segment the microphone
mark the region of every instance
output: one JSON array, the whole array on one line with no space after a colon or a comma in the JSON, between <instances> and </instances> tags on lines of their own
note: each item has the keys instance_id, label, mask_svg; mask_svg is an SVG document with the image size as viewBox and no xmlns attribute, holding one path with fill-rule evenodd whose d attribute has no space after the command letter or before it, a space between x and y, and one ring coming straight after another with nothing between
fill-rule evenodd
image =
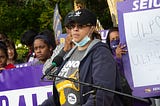
<instances>
[{"instance_id":1,"label":"microphone","mask_svg":"<svg viewBox=\"0 0 160 106\"><path fill-rule=\"evenodd\" d=\"M47 68L46 72L45 70L45 75L42 76L41 79L45 79L43 78L48 75L51 71L53 68L58 67L62 64L63 60L63 57L62 57L58 55L53 59L52 64L49 68Z\"/></svg>"}]
</instances>

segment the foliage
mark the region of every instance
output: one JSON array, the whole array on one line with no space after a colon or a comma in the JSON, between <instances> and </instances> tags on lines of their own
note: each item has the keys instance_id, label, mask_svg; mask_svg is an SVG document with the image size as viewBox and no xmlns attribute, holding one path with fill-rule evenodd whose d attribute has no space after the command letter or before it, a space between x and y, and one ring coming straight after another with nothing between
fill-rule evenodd
<instances>
[{"instance_id":1,"label":"foliage","mask_svg":"<svg viewBox=\"0 0 160 106\"><path fill-rule=\"evenodd\" d=\"M91 10L96 13L97 17L100 21L102 26L103 26L104 29L109 29L107 28L112 27L111 15L110 14L109 8L107 4L107 1L105 0L81 0L84 1L86 3L86 7L90 9Z\"/></svg>"},{"instance_id":2,"label":"foliage","mask_svg":"<svg viewBox=\"0 0 160 106\"><path fill-rule=\"evenodd\" d=\"M16 42L16 45L20 44L20 40L21 36L25 31L29 29L33 29L39 32L45 29L51 29L52 31L53 21L53 16L55 5L57 2L59 5L59 9L62 19L62 24L63 26L63 21L66 14L71 11L73 10L73 0L0 0L0 32L5 32L9 37L9 38L13 39L14 42ZM87 7L88 8L92 10L97 14L98 18L103 26L105 28L106 28L112 25L108 7L107 7L106 3L107 4L105 0L85 0ZM20 54L20 57L18 58L22 58L25 51L26 53L27 49L28 48L23 47L19 47L18 49L17 47L18 54Z\"/></svg>"}]
</instances>

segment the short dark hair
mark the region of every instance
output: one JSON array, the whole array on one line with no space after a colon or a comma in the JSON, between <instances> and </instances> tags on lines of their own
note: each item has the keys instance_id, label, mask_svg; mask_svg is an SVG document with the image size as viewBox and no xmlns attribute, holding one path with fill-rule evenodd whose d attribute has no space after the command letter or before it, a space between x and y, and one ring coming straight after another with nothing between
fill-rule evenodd
<instances>
[{"instance_id":1,"label":"short dark hair","mask_svg":"<svg viewBox=\"0 0 160 106\"><path fill-rule=\"evenodd\" d=\"M48 47L52 47L51 40L50 38L49 40L49 37L45 35L38 35L34 38L34 42L36 39L42 39L43 40L45 44L47 44Z\"/></svg>"},{"instance_id":2,"label":"short dark hair","mask_svg":"<svg viewBox=\"0 0 160 106\"><path fill-rule=\"evenodd\" d=\"M46 29L44 30L37 35L43 35L48 36L50 43L53 49L57 48L56 47L56 42L55 37L52 31L48 29Z\"/></svg>"},{"instance_id":3,"label":"short dark hair","mask_svg":"<svg viewBox=\"0 0 160 106\"><path fill-rule=\"evenodd\" d=\"M111 33L115 31L118 31L119 33L119 31L118 27L111 27L111 29L110 27L107 35L106 42L108 45L111 51L110 44L110 35L109 37L110 33Z\"/></svg>"},{"instance_id":4,"label":"short dark hair","mask_svg":"<svg viewBox=\"0 0 160 106\"><path fill-rule=\"evenodd\" d=\"M34 38L37 34L34 30L30 29L31 30L28 30L21 35L21 43L27 46L31 46L33 44Z\"/></svg>"}]
</instances>

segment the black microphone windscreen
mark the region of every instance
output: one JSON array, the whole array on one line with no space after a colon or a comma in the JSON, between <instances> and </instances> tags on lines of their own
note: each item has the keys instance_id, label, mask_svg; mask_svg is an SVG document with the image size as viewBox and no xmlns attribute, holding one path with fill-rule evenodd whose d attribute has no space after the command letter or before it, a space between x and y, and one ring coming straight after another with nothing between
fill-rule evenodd
<instances>
[{"instance_id":1,"label":"black microphone windscreen","mask_svg":"<svg viewBox=\"0 0 160 106\"><path fill-rule=\"evenodd\" d=\"M63 57L57 55L54 59L53 58L52 64L53 62L56 63L56 67L58 67L62 64L63 60Z\"/></svg>"}]
</instances>

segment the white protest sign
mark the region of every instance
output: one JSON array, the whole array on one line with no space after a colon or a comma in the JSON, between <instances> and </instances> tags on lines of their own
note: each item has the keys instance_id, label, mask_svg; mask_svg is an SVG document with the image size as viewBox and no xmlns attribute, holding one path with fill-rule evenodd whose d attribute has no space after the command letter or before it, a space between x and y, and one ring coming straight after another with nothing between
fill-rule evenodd
<instances>
[{"instance_id":1,"label":"white protest sign","mask_svg":"<svg viewBox=\"0 0 160 106\"><path fill-rule=\"evenodd\" d=\"M119 2L117 5L118 15L118 19L119 23L118 24L120 35L120 42L127 45L126 49L128 50L127 54L123 55L123 60L124 72L129 84L133 90L133 95L143 97L150 97L159 96L160 90L160 37L160 1L158 0L127 0L123 2Z\"/></svg>"}]
</instances>

